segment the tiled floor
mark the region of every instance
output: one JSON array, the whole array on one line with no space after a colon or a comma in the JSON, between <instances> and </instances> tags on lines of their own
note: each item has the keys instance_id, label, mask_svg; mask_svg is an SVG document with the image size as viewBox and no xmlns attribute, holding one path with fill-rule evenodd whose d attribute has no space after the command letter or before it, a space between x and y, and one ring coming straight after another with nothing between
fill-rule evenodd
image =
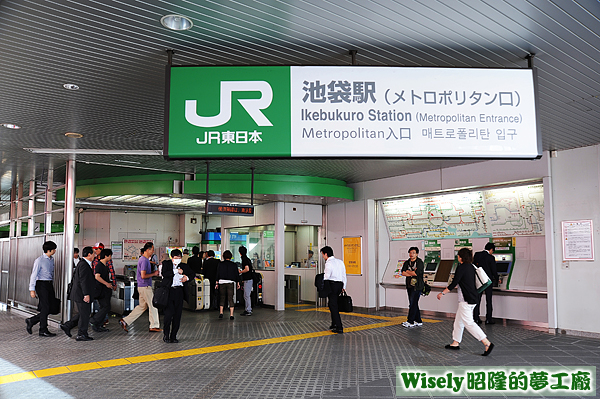
<instances>
[{"instance_id":1,"label":"tiled floor","mask_svg":"<svg viewBox=\"0 0 600 399\"><path fill-rule=\"evenodd\" d=\"M217 319L217 312L184 312L179 344L164 344L161 333L148 333L148 319L146 314L137 320L128 334L122 331L115 318L111 319L109 333L89 333L97 339L90 342L79 342L67 338L59 329L57 337L47 338L27 334L23 316L0 311L0 398L228 398L395 398L395 366L497 366L518 365L535 366L600 365L600 340L567 336L555 336L543 332L499 324L483 327L496 348L490 357L480 357L484 347L466 332L459 352L445 350L444 345L450 342L453 320L430 321L420 328L406 329L398 324L406 319L395 312L378 312L379 318L342 315L346 334L334 335L324 332L330 323L329 313L299 307L280 312L268 309L257 309L251 317L236 316L234 321ZM126 358L123 365L108 367L108 363L97 362ZM27 380L11 382L1 376L30 376ZM92 363L81 367L87 371L75 371L81 363ZM55 374L35 379L30 371L37 371L35 376ZM276 342L264 340L287 337Z\"/></svg>"}]
</instances>

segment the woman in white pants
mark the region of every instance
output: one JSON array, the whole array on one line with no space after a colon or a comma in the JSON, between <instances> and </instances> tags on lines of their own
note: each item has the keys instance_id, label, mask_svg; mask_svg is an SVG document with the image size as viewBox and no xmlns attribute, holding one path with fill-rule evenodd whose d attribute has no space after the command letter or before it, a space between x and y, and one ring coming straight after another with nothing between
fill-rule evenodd
<instances>
[{"instance_id":1,"label":"woman in white pants","mask_svg":"<svg viewBox=\"0 0 600 399\"><path fill-rule=\"evenodd\" d=\"M462 339L464 329L466 328L468 332L485 345L485 350L482 356L488 356L494 348L494 344L489 341L483 331L475 322L473 318L473 310L477 303L479 298L475 283L475 268L472 264L472 251L467 248L461 248L458 253L458 258L459 264L456 269L453 280L450 285L437 295L438 300L441 300L442 296L448 293L458 285L458 309L456 313L453 332L453 343L445 346L446 349L456 350L461 349L459 345Z\"/></svg>"}]
</instances>

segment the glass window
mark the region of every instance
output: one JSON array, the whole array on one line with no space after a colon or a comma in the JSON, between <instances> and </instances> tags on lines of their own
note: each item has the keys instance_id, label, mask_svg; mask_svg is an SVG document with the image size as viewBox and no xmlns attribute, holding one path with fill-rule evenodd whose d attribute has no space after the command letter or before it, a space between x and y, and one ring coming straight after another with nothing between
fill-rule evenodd
<instances>
[{"instance_id":1,"label":"glass window","mask_svg":"<svg viewBox=\"0 0 600 399\"><path fill-rule=\"evenodd\" d=\"M316 268L318 264L319 258L318 237L319 227L315 226L293 226L289 225L285 227L285 252L284 256L285 262L285 266L291 268Z\"/></svg>"},{"instance_id":2,"label":"glass window","mask_svg":"<svg viewBox=\"0 0 600 399\"><path fill-rule=\"evenodd\" d=\"M241 258L238 250L240 246L245 246L248 251L248 256L251 260L253 264L253 268L257 270L270 269L274 268L274 260L275 236L274 225L269 225L265 226L260 226L240 228L228 229L226 234L229 234L229 244L230 250L234 257L233 262L241 262Z\"/></svg>"}]
</instances>

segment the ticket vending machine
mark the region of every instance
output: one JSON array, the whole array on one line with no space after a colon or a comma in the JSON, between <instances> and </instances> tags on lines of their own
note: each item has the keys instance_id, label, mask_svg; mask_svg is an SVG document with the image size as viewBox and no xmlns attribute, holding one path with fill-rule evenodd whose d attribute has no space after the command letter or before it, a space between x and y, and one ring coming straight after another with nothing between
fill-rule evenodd
<instances>
[{"instance_id":1,"label":"ticket vending machine","mask_svg":"<svg viewBox=\"0 0 600 399\"><path fill-rule=\"evenodd\" d=\"M508 282L510 274L514 264L514 255L511 253L494 253L493 255L496 260L496 267L498 275L498 288L503 289L507 289Z\"/></svg>"},{"instance_id":2,"label":"ticket vending machine","mask_svg":"<svg viewBox=\"0 0 600 399\"><path fill-rule=\"evenodd\" d=\"M437 270L440 262L439 260L433 260L433 259L425 263L424 274L424 281L430 285L434 282L436 273Z\"/></svg>"}]
</instances>

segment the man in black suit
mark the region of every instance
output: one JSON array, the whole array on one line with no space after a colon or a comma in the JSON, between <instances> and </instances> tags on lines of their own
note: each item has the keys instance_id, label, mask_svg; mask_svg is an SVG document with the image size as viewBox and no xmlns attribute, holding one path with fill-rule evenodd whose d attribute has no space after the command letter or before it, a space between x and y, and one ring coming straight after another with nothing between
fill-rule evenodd
<instances>
[{"instance_id":1,"label":"man in black suit","mask_svg":"<svg viewBox=\"0 0 600 399\"><path fill-rule=\"evenodd\" d=\"M162 287L167 287L169 291L168 303L164 311L164 325L163 329L164 335L162 340L166 343L178 343L177 335L180 325L184 300L188 300L185 296L189 283L195 276L194 272L187 264L182 262L182 252L178 249L171 250L171 260L162 261L162 277L163 275Z\"/></svg>"},{"instance_id":2,"label":"man in black suit","mask_svg":"<svg viewBox=\"0 0 600 399\"><path fill-rule=\"evenodd\" d=\"M92 248L88 246L83 249L82 254L83 258L77 266L74 272L72 283L72 288L70 298L77 306L78 314L74 318L60 326L67 336L71 336L70 330L78 324L78 334L76 338L77 341L89 341L94 339L88 335L88 326L91 310L91 304L95 286L95 279L92 270L92 262L94 258L94 252Z\"/></svg>"},{"instance_id":3,"label":"man in black suit","mask_svg":"<svg viewBox=\"0 0 600 399\"><path fill-rule=\"evenodd\" d=\"M216 284L217 270L220 262L218 259L214 258L215 254L213 250L209 250L207 253L207 258L204 260L202 272L203 271L204 278L209 279L210 283L210 309L217 309L218 300L217 289L215 288Z\"/></svg>"},{"instance_id":4,"label":"man in black suit","mask_svg":"<svg viewBox=\"0 0 600 399\"><path fill-rule=\"evenodd\" d=\"M495 244L489 241L485 246L485 250L475 254L473 261L474 265L481 267L492 281L492 285L485 289L486 301L486 319L485 324L495 324L492 318L492 310L493 312L492 301L493 287L498 285L498 276L496 266L495 257L492 255L495 250ZM483 293L480 293L473 315L474 320L478 325L482 322L480 318L480 304Z\"/></svg>"}]
</instances>

